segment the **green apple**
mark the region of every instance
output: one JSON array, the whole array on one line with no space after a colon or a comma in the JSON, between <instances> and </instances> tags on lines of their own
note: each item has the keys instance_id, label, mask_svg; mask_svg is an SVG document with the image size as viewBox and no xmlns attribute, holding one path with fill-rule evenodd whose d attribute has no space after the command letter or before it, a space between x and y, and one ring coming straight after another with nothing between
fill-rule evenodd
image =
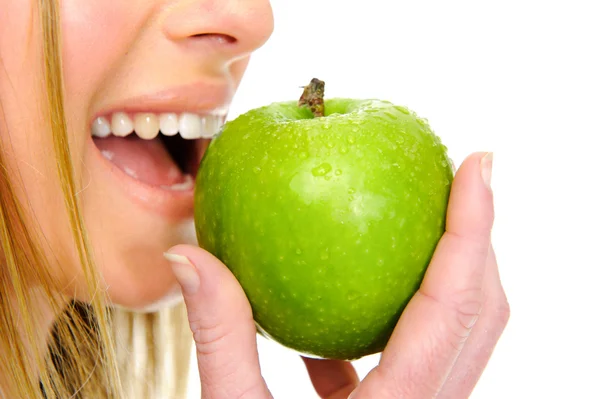
<instances>
[{"instance_id":1,"label":"green apple","mask_svg":"<svg viewBox=\"0 0 600 399\"><path fill-rule=\"evenodd\" d=\"M406 305L419 287L434 250L445 228L445 218L453 172L447 150L425 120L405 108L386 101L336 98L323 100L319 101L281 102L252 110L225 124L221 132L211 143L200 164L195 195L195 221L199 245L218 257L236 276L251 303L254 318L260 332L287 347L309 356L338 359L354 359L382 351Z\"/></svg>"}]
</instances>

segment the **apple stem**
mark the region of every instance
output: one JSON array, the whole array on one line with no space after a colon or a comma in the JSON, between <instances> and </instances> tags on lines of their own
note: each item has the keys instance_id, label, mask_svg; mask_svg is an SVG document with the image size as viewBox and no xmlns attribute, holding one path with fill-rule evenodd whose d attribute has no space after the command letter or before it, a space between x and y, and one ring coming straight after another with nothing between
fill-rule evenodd
<instances>
[{"instance_id":1,"label":"apple stem","mask_svg":"<svg viewBox=\"0 0 600 399\"><path fill-rule=\"evenodd\" d=\"M325 82L320 80L316 78L313 78L308 86L304 86L303 93L298 102L298 106L308 106L315 117L320 117L324 116L324 94Z\"/></svg>"}]
</instances>

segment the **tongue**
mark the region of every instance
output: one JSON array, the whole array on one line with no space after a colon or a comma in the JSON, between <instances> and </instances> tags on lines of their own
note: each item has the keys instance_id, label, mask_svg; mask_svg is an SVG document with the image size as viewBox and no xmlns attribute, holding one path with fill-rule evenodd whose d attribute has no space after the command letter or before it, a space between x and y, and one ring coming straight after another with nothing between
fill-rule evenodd
<instances>
[{"instance_id":1,"label":"tongue","mask_svg":"<svg viewBox=\"0 0 600 399\"><path fill-rule=\"evenodd\" d=\"M124 138L114 136L110 136L105 138L98 138L94 137L94 141L104 157L111 161L117 167L132 177L145 183L156 186L171 186L184 183L187 179L172 158L161 141L158 137L152 140L145 140L140 138L136 135L132 134Z\"/></svg>"}]
</instances>

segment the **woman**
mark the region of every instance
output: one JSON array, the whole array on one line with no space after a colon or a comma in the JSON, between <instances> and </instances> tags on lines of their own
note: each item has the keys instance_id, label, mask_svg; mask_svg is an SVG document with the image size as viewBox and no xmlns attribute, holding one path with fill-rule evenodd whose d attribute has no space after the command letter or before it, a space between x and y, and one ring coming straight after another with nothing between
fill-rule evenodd
<instances>
[{"instance_id":1,"label":"woman","mask_svg":"<svg viewBox=\"0 0 600 399\"><path fill-rule=\"evenodd\" d=\"M252 53L268 39L274 25L268 0L158 0L106 1L0 0L0 398L184 398L189 350L195 341L203 398L270 398L258 365L255 330L249 304L235 279L223 264L194 245L192 213L193 173L209 137L217 131ZM304 359L317 393L324 398L392 398L468 398L508 320L508 309L490 241L493 216L491 187L491 154L476 153L466 159L453 182L446 233L441 240L423 284L404 313L378 365L361 383L349 362Z\"/></svg>"}]
</instances>

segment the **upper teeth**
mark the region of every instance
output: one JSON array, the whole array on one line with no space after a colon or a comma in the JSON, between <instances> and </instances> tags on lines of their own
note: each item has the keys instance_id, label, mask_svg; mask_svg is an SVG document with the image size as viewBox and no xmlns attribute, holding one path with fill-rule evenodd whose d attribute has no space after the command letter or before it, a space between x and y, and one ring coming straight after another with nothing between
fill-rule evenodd
<instances>
[{"instance_id":1,"label":"upper teeth","mask_svg":"<svg viewBox=\"0 0 600 399\"><path fill-rule=\"evenodd\" d=\"M160 133L166 136L171 136L175 135L179 132L180 136L185 139L211 138L216 135L224 121L223 115L201 115L193 113L162 113L158 114L146 112L133 114L133 117L124 112L116 112L107 117L97 117L92 124L92 135L98 137L106 137L112 134L119 137L124 137L135 132L136 135L143 139L154 139Z\"/></svg>"}]
</instances>

